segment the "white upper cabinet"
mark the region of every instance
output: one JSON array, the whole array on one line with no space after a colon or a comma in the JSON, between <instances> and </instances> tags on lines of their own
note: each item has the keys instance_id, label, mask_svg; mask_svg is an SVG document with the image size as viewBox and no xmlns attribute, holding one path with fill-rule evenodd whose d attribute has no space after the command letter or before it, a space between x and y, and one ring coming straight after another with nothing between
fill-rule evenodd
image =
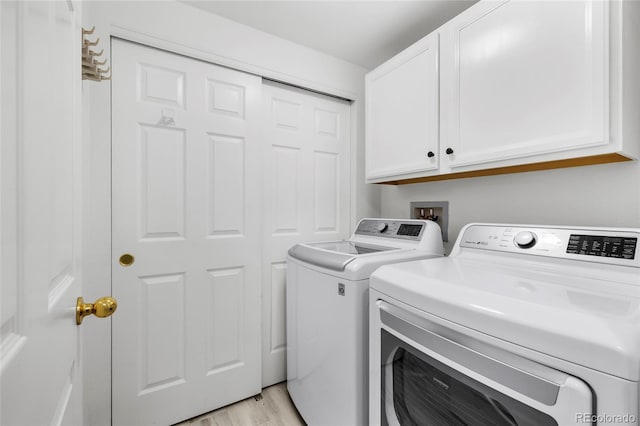
<instances>
[{"instance_id":1,"label":"white upper cabinet","mask_svg":"<svg viewBox=\"0 0 640 426\"><path fill-rule=\"evenodd\" d=\"M438 169L439 157L439 146L438 47L438 34L431 34L407 49L366 76L366 136L367 140L366 161L367 176L369 179L388 180L410 173L419 173Z\"/></svg>"},{"instance_id":2,"label":"white upper cabinet","mask_svg":"<svg viewBox=\"0 0 640 426\"><path fill-rule=\"evenodd\" d=\"M482 3L456 18L442 32L443 47L442 114L446 121L444 149L452 148L449 165L453 168L470 165L492 163L501 160L607 144L608 109L608 6L603 1L506 1Z\"/></svg>"},{"instance_id":3,"label":"white upper cabinet","mask_svg":"<svg viewBox=\"0 0 640 426\"><path fill-rule=\"evenodd\" d=\"M383 91L373 91L371 78L403 56L405 52L370 73L367 82L367 117L368 181L403 183L619 161L637 157L640 131L637 117L640 110L640 84L637 78L640 62L636 43L640 34L634 21L640 19L640 1L553 1L507 0L503 1L481 1L465 11L423 40L439 37L440 49L433 61L440 64L438 85L439 95L438 111L430 114L439 118L439 148L431 164L438 170L420 169L415 166L420 159L417 150L386 155L389 147L383 145L394 127L399 127L397 105L413 105L417 111L423 91L410 88L415 82L401 77ZM404 140L424 139L423 119L404 128ZM371 113L384 108L392 109L396 115L391 119ZM412 69L415 75L431 75L430 67L426 66L421 71ZM376 172L389 168L399 173L385 175ZM393 72L400 75L400 64ZM403 88L396 94L393 87Z\"/></svg>"}]
</instances>

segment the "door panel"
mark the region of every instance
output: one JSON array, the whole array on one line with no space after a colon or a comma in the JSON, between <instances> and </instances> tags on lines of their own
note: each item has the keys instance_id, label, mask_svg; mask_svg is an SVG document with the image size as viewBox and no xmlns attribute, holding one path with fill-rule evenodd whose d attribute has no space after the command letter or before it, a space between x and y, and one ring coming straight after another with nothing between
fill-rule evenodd
<instances>
[{"instance_id":1,"label":"door panel","mask_svg":"<svg viewBox=\"0 0 640 426\"><path fill-rule=\"evenodd\" d=\"M113 292L120 302L120 317L113 322L113 424L163 424L181 421L260 392L260 213L260 175L259 126L261 78L177 55L114 39L112 57L114 71L112 163L113 197ZM126 268L117 261L122 253L133 253L136 262Z\"/></svg>"},{"instance_id":2,"label":"door panel","mask_svg":"<svg viewBox=\"0 0 640 426\"><path fill-rule=\"evenodd\" d=\"M208 134L208 154L207 158L208 164L207 168L209 175L208 183L209 213L208 233L209 237L225 238L233 235L242 236L244 232L245 178L247 171L244 166L245 160L245 140L239 137ZM254 175L258 171L253 170Z\"/></svg>"},{"instance_id":3,"label":"door panel","mask_svg":"<svg viewBox=\"0 0 640 426\"><path fill-rule=\"evenodd\" d=\"M157 391L161 388L184 383L186 378L185 371L185 339L184 330L186 326L184 307L185 301L185 274L166 274L161 276L145 277L140 277L140 315L144 320L141 324L140 336L146 337L139 357L141 377L140 386L140 393L145 394Z\"/></svg>"},{"instance_id":4,"label":"door panel","mask_svg":"<svg viewBox=\"0 0 640 426\"><path fill-rule=\"evenodd\" d=\"M146 239L173 238L185 239L185 173L184 156L186 135L184 129L171 129L161 128L145 125L140 125L140 140L141 162L137 178L141 183L141 206L139 219L141 227L141 238Z\"/></svg>"},{"instance_id":5,"label":"door panel","mask_svg":"<svg viewBox=\"0 0 640 426\"><path fill-rule=\"evenodd\" d=\"M286 379L286 325L285 320L286 258L288 249L293 245L300 242L344 239L349 237L349 191L350 107L348 102L275 83L265 83L263 87L264 138L263 145L264 159L264 215L262 280L263 284L263 371L262 386L268 386Z\"/></svg>"},{"instance_id":6,"label":"door panel","mask_svg":"<svg viewBox=\"0 0 640 426\"><path fill-rule=\"evenodd\" d=\"M1 261L0 425L82 424L82 388L80 338L81 329L75 323L76 297L82 296L81 245L82 234L81 199L82 144L79 136L81 127L80 95L81 87L79 3L53 2L0 2L1 35L0 39L1 91L0 127L2 132L1 159ZM83 327L92 327L89 319Z\"/></svg>"}]
</instances>

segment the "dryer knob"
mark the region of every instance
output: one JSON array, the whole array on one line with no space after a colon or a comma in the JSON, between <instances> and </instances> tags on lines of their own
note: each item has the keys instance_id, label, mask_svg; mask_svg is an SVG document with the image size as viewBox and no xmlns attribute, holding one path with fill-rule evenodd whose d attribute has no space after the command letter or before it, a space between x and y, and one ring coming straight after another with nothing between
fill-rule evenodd
<instances>
[{"instance_id":1,"label":"dryer knob","mask_svg":"<svg viewBox=\"0 0 640 426\"><path fill-rule=\"evenodd\" d=\"M536 236L533 232L527 231L522 231L515 235L514 240L515 245L520 248L529 248L534 246L536 242Z\"/></svg>"}]
</instances>

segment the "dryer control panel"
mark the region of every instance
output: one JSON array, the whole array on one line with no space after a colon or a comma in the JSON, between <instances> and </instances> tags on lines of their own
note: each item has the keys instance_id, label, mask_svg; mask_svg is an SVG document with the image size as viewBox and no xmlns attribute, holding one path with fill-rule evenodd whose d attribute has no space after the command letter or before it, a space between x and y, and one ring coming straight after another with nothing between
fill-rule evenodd
<instances>
[{"instance_id":1,"label":"dryer control panel","mask_svg":"<svg viewBox=\"0 0 640 426\"><path fill-rule=\"evenodd\" d=\"M640 267L640 253L638 253L638 240L640 236L640 230L619 228L601 229L588 227L580 228L550 227L517 225L470 224L463 229L456 243L459 247L543 256Z\"/></svg>"}]
</instances>

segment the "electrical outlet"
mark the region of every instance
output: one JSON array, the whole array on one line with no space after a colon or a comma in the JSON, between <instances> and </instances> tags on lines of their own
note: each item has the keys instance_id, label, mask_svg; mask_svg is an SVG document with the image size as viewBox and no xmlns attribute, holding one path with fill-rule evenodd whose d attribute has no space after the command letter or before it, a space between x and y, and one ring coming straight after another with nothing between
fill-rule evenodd
<instances>
[{"instance_id":1,"label":"electrical outlet","mask_svg":"<svg viewBox=\"0 0 640 426\"><path fill-rule=\"evenodd\" d=\"M413 219L423 219L432 220L437 223L441 227L443 241L448 242L449 201L425 201L423 202L410 202L410 217Z\"/></svg>"}]
</instances>

